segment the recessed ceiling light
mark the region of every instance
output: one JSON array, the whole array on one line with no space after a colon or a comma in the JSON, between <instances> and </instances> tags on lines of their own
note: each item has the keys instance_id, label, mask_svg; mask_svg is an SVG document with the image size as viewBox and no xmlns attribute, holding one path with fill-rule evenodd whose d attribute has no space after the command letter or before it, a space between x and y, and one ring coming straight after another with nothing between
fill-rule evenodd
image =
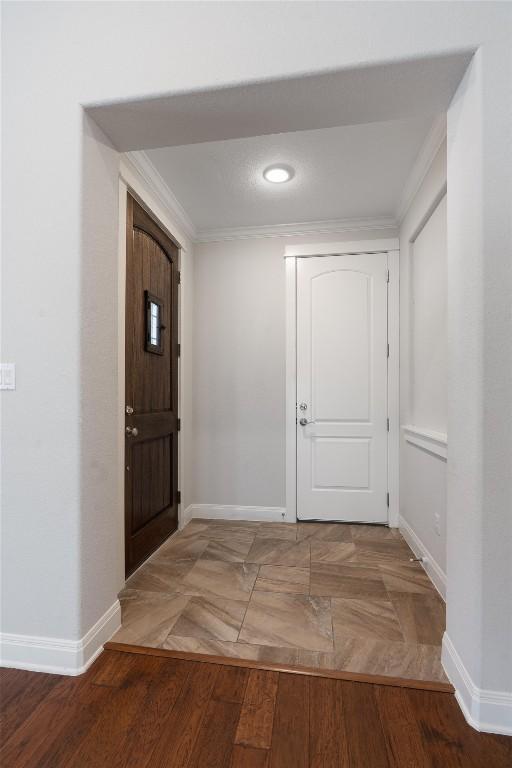
<instances>
[{"instance_id":1,"label":"recessed ceiling light","mask_svg":"<svg viewBox=\"0 0 512 768\"><path fill-rule=\"evenodd\" d=\"M293 177L294 173L293 169L291 167L283 165L274 165L270 166L264 170L263 175L266 180L272 183L281 183L289 181Z\"/></svg>"}]
</instances>

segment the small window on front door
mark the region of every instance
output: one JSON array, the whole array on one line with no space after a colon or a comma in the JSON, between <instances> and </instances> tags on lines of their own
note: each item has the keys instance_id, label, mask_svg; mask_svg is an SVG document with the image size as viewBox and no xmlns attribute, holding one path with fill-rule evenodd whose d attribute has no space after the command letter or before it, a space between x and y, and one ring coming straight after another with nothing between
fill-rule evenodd
<instances>
[{"instance_id":1,"label":"small window on front door","mask_svg":"<svg viewBox=\"0 0 512 768\"><path fill-rule=\"evenodd\" d=\"M145 291L146 325L146 338L145 349L149 352L162 355L163 351L162 331L166 328L162 323L163 311L163 304L161 300L147 291Z\"/></svg>"}]
</instances>

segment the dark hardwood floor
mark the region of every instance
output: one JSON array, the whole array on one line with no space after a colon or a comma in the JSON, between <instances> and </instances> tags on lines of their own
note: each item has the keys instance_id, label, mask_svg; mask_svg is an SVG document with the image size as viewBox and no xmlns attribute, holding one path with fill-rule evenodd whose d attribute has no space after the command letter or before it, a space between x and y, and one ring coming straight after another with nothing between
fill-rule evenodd
<instances>
[{"instance_id":1,"label":"dark hardwood floor","mask_svg":"<svg viewBox=\"0 0 512 768\"><path fill-rule=\"evenodd\" d=\"M480 734L467 725L452 694L188 660L106 650L84 676L72 678L7 669L0 670L2 739L1 768L269 768L452 768L509 768L512 764L512 738Z\"/></svg>"}]
</instances>

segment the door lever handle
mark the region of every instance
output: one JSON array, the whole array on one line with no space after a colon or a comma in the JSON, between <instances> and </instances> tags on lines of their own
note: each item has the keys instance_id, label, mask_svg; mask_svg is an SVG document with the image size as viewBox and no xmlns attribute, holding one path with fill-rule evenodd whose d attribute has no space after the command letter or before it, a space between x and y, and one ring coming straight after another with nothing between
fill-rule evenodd
<instances>
[{"instance_id":1,"label":"door lever handle","mask_svg":"<svg viewBox=\"0 0 512 768\"><path fill-rule=\"evenodd\" d=\"M309 420L303 416L301 419L300 417L299 424L302 426L304 426L315 423L314 422L314 420L307 421Z\"/></svg>"}]
</instances>

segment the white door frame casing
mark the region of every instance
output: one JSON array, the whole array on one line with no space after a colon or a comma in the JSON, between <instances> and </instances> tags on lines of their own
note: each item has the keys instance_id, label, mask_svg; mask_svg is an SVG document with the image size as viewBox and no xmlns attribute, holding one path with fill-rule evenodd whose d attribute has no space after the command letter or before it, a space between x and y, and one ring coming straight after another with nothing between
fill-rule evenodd
<instances>
[{"instance_id":1,"label":"white door frame casing","mask_svg":"<svg viewBox=\"0 0 512 768\"><path fill-rule=\"evenodd\" d=\"M296 343L297 303L296 299L297 281L297 258L321 256L372 253L387 253L389 273L388 300L388 334L389 348L388 371L388 415L389 421L388 444L388 466L387 471L389 499L388 524L392 527L398 527L399 511L399 356L399 242L397 238L363 241L325 243L287 246L284 251L286 279L286 521L295 522L297 518L297 449L296 428L297 378Z\"/></svg>"}]
</instances>

